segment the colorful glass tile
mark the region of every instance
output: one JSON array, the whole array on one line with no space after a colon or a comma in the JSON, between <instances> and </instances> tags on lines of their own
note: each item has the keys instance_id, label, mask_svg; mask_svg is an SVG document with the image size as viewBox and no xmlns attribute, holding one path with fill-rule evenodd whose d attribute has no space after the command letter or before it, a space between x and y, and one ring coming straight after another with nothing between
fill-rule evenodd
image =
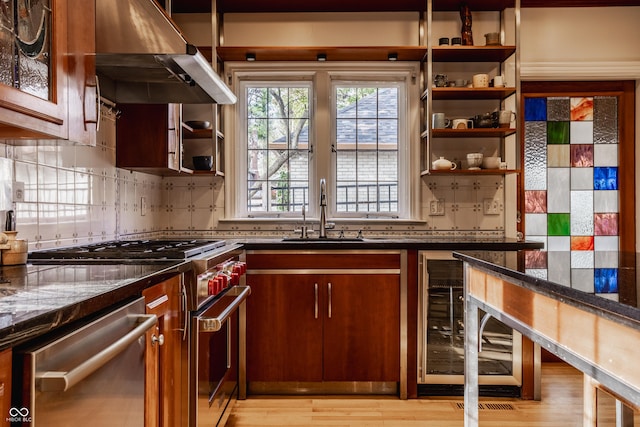
<instances>
[{"instance_id":1,"label":"colorful glass tile","mask_svg":"<svg viewBox=\"0 0 640 427\"><path fill-rule=\"evenodd\" d=\"M593 236L571 236L571 251L594 251L594 240Z\"/></svg>"},{"instance_id":2,"label":"colorful glass tile","mask_svg":"<svg viewBox=\"0 0 640 427\"><path fill-rule=\"evenodd\" d=\"M593 97L574 97L570 99L571 105L571 121L582 121L593 120L594 106L594 101Z\"/></svg>"},{"instance_id":3,"label":"colorful glass tile","mask_svg":"<svg viewBox=\"0 0 640 427\"><path fill-rule=\"evenodd\" d=\"M529 214L525 214L525 232L527 236L542 236L548 234L547 231L548 228L547 223L547 214L535 214L531 213Z\"/></svg>"},{"instance_id":4,"label":"colorful glass tile","mask_svg":"<svg viewBox=\"0 0 640 427\"><path fill-rule=\"evenodd\" d=\"M571 258L570 260L572 269L592 269L594 266L594 251L571 251ZM575 287L581 285L578 283L572 283L572 287ZM589 277L593 277L592 273Z\"/></svg>"},{"instance_id":5,"label":"colorful glass tile","mask_svg":"<svg viewBox=\"0 0 640 427\"><path fill-rule=\"evenodd\" d=\"M524 105L524 115L525 121L547 121L547 102L546 98L526 98Z\"/></svg>"},{"instance_id":6,"label":"colorful glass tile","mask_svg":"<svg viewBox=\"0 0 640 427\"><path fill-rule=\"evenodd\" d=\"M525 182L525 190L546 190L547 186L547 157L546 152L547 148L546 139L546 122L534 121L536 122L525 122L524 131L526 144L524 164L526 172L524 180Z\"/></svg>"},{"instance_id":7,"label":"colorful glass tile","mask_svg":"<svg viewBox=\"0 0 640 427\"><path fill-rule=\"evenodd\" d=\"M593 157L593 145L571 145L571 167L592 167L594 162Z\"/></svg>"},{"instance_id":8,"label":"colorful glass tile","mask_svg":"<svg viewBox=\"0 0 640 427\"><path fill-rule=\"evenodd\" d=\"M571 168L571 190L593 190L593 168Z\"/></svg>"},{"instance_id":9,"label":"colorful glass tile","mask_svg":"<svg viewBox=\"0 0 640 427\"><path fill-rule=\"evenodd\" d=\"M594 212L599 213L608 213L619 212L619 195L618 191L612 190L608 191L605 190L601 191L594 192Z\"/></svg>"},{"instance_id":10,"label":"colorful glass tile","mask_svg":"<svg viewBox=\"0 0 640 427\"><path fill-rule=\"evenodd\" d=\"M618 128L618 103L616 97L594 97L594 143L601 144L612 144L619 143Z\"/></svg>"},{"instance_id":11,"label":"colorful glass tile","mask_svg":"<svg viewBox=\"0 0 640 427\"><path fill-rule=\"evenodd\" d=\"M570 213L551 213L547 215L547 234L550 236L570 236Z\"/></svg>"},{"instance_id":12,"label":"colorful glass tile","mask_svg":"<svg viewBox=\"0 0 640 427\"><path fill-rule=\"evenodd\" d=\"M618 165L618 152L619 144L598 144L594 146L594 166L610 166L614 167Z\"/></svg>"},{"instance_id":13,"label":"colorful glass tile","mask_svg":"<svg viewBox=\"0 0 640 427\"><path fill-rule=\"evenodd\" d=\"M547 145L547 167L571 167L570 156L570 152L571 153L569 145Z\"/></svg>"},{"instance_id":14,"label":"colorful glass tile","mask_svg":"<svg viewBox=\"0 0 640 427\"><path fill-rule=\"evenodd\" d=\"M525 264L526 268L531 269L543 269L547 268L547 251L539 251L525 251Z\"/></svg>"},{"instance_id":15,"label":"colorful glass tile","mask_svg":"<svg viewBox=\"0 0 640 427\"><path fill-rule=\"evenodd\" d=\"M549 121L547 124L547 144L569 144L570 122L563 121L561 122L553 122Z\"/></svg>"},{"instance_id":16,"label":"colorful glass tile","mask_svg":"<svg viewBox=\"0 0 640 427\"><path fill-rule=\"evenodd\" d=\"M547 121L570 121L570 101L569 97L548 97L547 100Z\"/></svg>"},{"instance_id":17,"label":"colorful glass tile","mask_svg":"<svg viewBox=\"0 0 640 427\"><path fill-rule=\"evenodd\" d=\"M547 202L546 191L540 190L535 190L531 191L525 191L525 213L546 213L547 209Z\"/></svg>"},{"instance_id":18,"label":"colorful glass tile","mask_svg":"<svg viewBox=\"0 0 640 427\"><path fill-rule=\"evenodd\" d=\"M594 272L594 289L595 293L618 293L618 270L611 268L596 268Z\"/></svg>"},{"instance_id":19,"label":"colorful glass tile","mask_svg":"<svg viewBox=\"0 0 640 427\"><path fill-rule=\"evenodd\" d=\"M571 121L570 124L570 144L593 144L593 121Z\"/></svg>"},{"instance_id":20,"label":"colorful glass tile","mask_svg":"<svg viewBox=\"0 0 640 427\"><path fill-rule=\"evenodd\" d=\"M547 211L554 213L569 213L571 208L570 191L570 168L549 168L548 171L549 188L547 191Z\"/></svg>"},{"instance_id":21,"label":"colorful glass tile","mask_svg":"<svg viewBox=\"0 0 640 427\"><path fill-rule=\"evenodd\" d=\"M595 167L594 170L594 190L618 190L618 167Z\"/></svg>"},{"instance_id":22,"label":"colorful glass tile","mask_svg":"<svg viewBox=\"0 0 640 427\"><path fill-rule=\"evenodd\" d=\"M578 235L582 236L587 235L593 235L594 226L593 219L593 191L579 191L571 191L571 206L570 210L571 220L571 235Z\"/></svg>"},{"instance_id":23,"label":"colorful glass tile","mask_svg":"<svg viewBox=\"0 0 640 427\"><path fill-rule=\"evenodd\" d=\"M619 215L616 213L595 213L594 216L594 235L599 236L617 236L619 231Z\"/></svg>"}]
</instances>

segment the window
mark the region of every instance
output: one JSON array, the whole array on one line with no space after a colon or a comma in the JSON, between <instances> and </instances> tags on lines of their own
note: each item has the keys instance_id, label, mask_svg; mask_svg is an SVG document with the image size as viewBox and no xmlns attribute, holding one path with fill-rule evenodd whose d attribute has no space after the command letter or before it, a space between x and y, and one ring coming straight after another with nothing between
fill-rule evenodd
<instances>
[{"instance_id":1,"label":"window","mask_svg":"<svg viewBox=\"0 0 640 427\"><path fill-rule=\"evenodd\" d=\"M410 65L398 70L385 64L375 67L359 65L366 70L346 70L321 66L314 69L303 67L296 71L263 70L253 71L245 69L232 71L239 100L234 117L238 144L232 160L238 171L229 190L234 197L233 210L227 212L235 218L299 218L303 208L308 215L317 217L319 213L319 181L326 178L328 195L328 215L333 218L352 218L411 219L412 198L398 196L414 194L410 179L413 169L410 135L420 135L417 130L412 133L409 109L412 99L418 105L417 96L413 96L417 67Z\"/></svg>"},{"instance_id":2,"label":"window","mask_svg":"<svg viewBox=\"0 0 640 427\"><path fill-rule=\"evenodd\" d=\"M398 146L399 114L398 104L399 88L395 86L373 86L369 83L363 86L336 84L333 107L335 111L336 138L333 148L337 164L336 168L336 212L349 212L398 213Z\"/></svg>"},{"instance_id":3,"label":"window","mask_svg":"<svg viewBox=\"0 0 640 427\"><path fill-rule=\"evenodd\" d=\"M309 105L311 89L308 85L298 86L282 84L259 83L247 85L245 93L246 105L246 140L247 144L246 157L247 175L246 208L248 212L285 212L300 211L308 201L309 165L309 128L310 124Z\"/></svg>"}]
</instances>

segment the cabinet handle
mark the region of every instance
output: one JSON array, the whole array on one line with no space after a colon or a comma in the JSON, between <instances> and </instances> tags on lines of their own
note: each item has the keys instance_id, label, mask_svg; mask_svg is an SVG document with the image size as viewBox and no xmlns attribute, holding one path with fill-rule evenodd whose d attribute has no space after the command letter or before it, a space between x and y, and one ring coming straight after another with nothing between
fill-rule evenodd
<instances>
[{"instance_id":1,"label":"cabinet handle","mask_svg":"<svg viewBox=\"0 0 640 427\"><path fill-rule=\"evenodd\" d=\"M151 338L151 342L154 346L157 342L159 346L160 346L164 345L165 339L163 334L159 334L157 337L154 333Z\"/></svg>"},{"instance_id":2,"label":"cabinet handle","mask_svg":"<svg viewBox=\"0 0 640 427\"><path fill-rule=\"evenodd\" d=\"M96 132L100 131L100 125L102 118L102 114L100 102L101 98L100 82L99 81L98 75L95 75L96 89L96 94L97 98L96 103Z\"/></svg>"},{"instance_id":3,"label":"cabinet handle","mask_svg":"<svg viewBox=\"0 0 640 427\"><path fill-rule=\"evenodd\" d=\"M182 310L184 315L183 320L184 323L182 331L183 332L182 337L182 341L186 341L187 337L189 321L189 313L187 309L187 298L186 287L183 282L181 289Z\"/></svg>"},{"instance_id":4,"label":"cabinet handle","mask_svg":"<svg viewBox=\"0 0 640 427\"><path fill-rule=\"evenodd\" d=\"M319 308L318 307L318 284L316 283L315 282L314 287L315 302L314 317L316 319L318 319L318 312Z\"/></svg>"},{"instance_id":5,"label":"cabinet handle","mask_svg":"<svg viewBox=\"0 0 640 427\"><path fill-rule=\"evenodd\" d=\"M328 318L331 318L332 316L332 285L330 281L328 284Z\"/></svg>"}]
</instances>

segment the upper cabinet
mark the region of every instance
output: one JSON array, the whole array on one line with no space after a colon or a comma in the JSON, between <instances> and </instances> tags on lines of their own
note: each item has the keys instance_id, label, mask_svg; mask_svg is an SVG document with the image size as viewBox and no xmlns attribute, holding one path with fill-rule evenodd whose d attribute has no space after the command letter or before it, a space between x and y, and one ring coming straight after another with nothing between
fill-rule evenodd
<instances>
[{"instance_id":1,"label":"upper cabinet","mask_svg":"<svg viewBox=\"0 0 640 427\"><path fill-rule=\"evenodd\" d=\"M93 3L80 0L43 0L27 2L16 0L3 1L0 38L0 138L15 141L26 139L66 139L89 144L95 144L95 133L97 118L95 67L92 20L85 17L93 15Z\"/></svg>"},{"instance_id":2,"label":"upper cabinet","mask_svg":"<svg viewBox=\"0 0 640 427\"><path fill-rule=\"evenodd\" d=\"M423 174L451 173L462 174L501 174L517 172L519 167L518 130L519 56L518 51L519 27L519 0L469 1L463 6L458 1L434 0L427 9L428 46L427 59L423 67L424 90L422 95L423 131L421 135L422 161ZM480 153L486 161L478 165L466 158L469 153ZM494 158L492 163L486 160L487 156Z\"/></svg>"}]
</instances>

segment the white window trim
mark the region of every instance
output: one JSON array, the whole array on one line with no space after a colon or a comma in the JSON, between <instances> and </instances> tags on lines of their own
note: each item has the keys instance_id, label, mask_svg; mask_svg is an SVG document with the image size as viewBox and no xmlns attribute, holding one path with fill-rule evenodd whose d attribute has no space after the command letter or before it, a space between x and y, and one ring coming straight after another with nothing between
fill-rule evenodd
<instances>
[{"instance_id":1,"label":"white window trim","mask_svg":"<svg viewBox=\"0 0 640 427\"><path fill-rule=\"evenodd\" d=\"M406 126L400 125L406 135L408 147L399 166L398 179L406 184L399 196L409 201L398 211L399 217L392 217L385 213L358 213L353 215L342 212L336 217L333 190L334 165L330 150L318 149L316 142L332 136L328 133L336 130L313 125L309 135L310 144L314 147L310 167L308 220L316 220L319 216L318 197L318 185L320 177L327 179L327 187L332 192L328 195L330 204L328 214L330 220L340 222L420 222L420 120L420 63L413 62L381 63L377 62L299 63L285 62L265 63L228 62L225 66L228 82L236 94L240 93L242 80L263 81L281 81L283 77L314 82L317 87L312 94L311 109L315 111L316 116L333 115L330 103L323 105L325 101L316 97L323 84L331 91L331 79L345 79L355 81L367 80L385 82L404 80L406 84L404 102L399 102L399 108L405 108ZM299 213L280 212L276 213L256 212L256 216L246 215L246 202L242 188L246 188L246 167L243 150L247 148L237 130L237 120L243 120L241 108L239 104L225 106L225 142L226 146L225 167L225 221L281 221L301 218ZM332 176L320 176L322 169Z\"/></svg>"}]
</instances>

